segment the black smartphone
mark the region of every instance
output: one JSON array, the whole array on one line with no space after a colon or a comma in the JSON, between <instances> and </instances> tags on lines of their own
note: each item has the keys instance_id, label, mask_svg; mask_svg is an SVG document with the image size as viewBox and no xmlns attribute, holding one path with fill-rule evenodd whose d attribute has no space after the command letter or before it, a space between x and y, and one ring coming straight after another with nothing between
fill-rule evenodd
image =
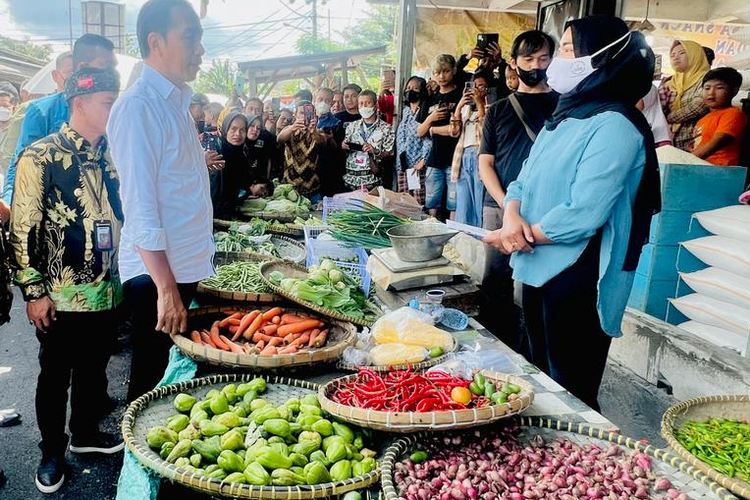
<instances>
[{"instance_id":1,"label":"black smartphone","mask_svg":"<svg viewBox=\"0 0 750 500\"><path fill-rule=\"evenodd\" d=\"M305 125L308 126L310 125L315 117L315 109L313 105L311 104L305 104L303 107L303 112L305 121Z\"/></svg>"},{"instance_id":2,"label":"black smartphone","mask_svg":"<svg viewBox=\"0 0 750 500\"><path fill-rule=\"evenodd\" d=\"M481 33L477 35L477 40L476 47L486 52L492 43L499 44L499 33Z\"/></svg>"},{"instance_id":3,"label":"black smartphone","mask_svg":"<svg viewBox=\"0 0 750 500\"><path fill-rule=\"evenodd\" d=\"M361 144L350 142L346 142L346 143L350 150L355 151L361 151L363 150L363 146Z\"/></svg>"}]
</instances>

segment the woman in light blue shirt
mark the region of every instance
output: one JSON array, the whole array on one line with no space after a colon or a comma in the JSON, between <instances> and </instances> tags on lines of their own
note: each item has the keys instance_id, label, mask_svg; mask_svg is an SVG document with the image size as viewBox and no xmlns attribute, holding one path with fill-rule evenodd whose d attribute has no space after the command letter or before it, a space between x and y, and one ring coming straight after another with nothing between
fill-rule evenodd
<instances>
[{"instance_id":1,"label":"woman in light blue shirt","mask_svg":"<svg viewBox=\"0 0 750 500\"><path fill-rule=\"evenodd\" d=\"M523 306L533 363L597 411L597 395L611 339L620 336L620 326L640 253L647 236L651 216L660 209L658 165L649 124L634 106L649 90L654 67L654 55L639 32L629 33L625 23L617 18L598 16L568 22L562 41L560 53L547 70L550 86L562 95L554 115L540 133L516 182L510 185L504 201L505 212L502 229L491 233L485 240L512 257L513 277L523 283Z\"/></svg>"}]
</instances>

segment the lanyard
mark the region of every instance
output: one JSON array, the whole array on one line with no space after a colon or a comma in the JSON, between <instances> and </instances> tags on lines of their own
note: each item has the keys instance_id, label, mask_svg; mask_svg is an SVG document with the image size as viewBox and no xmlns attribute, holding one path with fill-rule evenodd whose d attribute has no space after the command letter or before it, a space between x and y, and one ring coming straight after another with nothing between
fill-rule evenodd
<instances>
[{"instance_id":1,"label":"lanyard","mask_svg":"<svg viewBox=\"0 0 750 500\"><path fill-rule=\"evenodd\" d=\"M369 127L369 134L367 134L368 128L363 120L362 127L360 131L360 136L364 142L364 143L368 143L370 139L374 133L376 128L377 122L373 123L371 127Z\"/></svg>"},{"instance_id":2,"label":"lanyard","mask_svg":"<svg viewBox=\"0 0 750 500\"><path fill-rule=\"evenodd\" d=\"M104 189L104 173L102 168L100 183L98 191L94 188L94 184L89 175L89 171L95 169L94 165L101 168L101 165L97 163L87 161L85 164L82 164L79 157L80 152L73 142L67 136L62 136L63 141L68 148L72 151L72 157L73 161L81 173L87 188L96 204L99 212L100 218L104 216L102 204L102 197Z\"/></svg>"}]
</instances>

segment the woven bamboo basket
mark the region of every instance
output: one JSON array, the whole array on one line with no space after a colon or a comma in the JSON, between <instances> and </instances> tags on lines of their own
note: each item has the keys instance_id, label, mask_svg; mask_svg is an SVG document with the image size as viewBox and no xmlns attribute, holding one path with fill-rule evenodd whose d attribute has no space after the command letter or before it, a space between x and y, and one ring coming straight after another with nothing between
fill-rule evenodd
<instances>
[{"instance_id":1,"label":"woven bamboo basket","mask_svg":"<svg viewBox=\"0 0 750 500\"><path fill-rule=\"evenodd\" d=\"M520 427L519 442L523 445L528 444L534 436L540 435L547 441L563 438L567 439L580 446L591 444L605 447L612 443L628 449L642 452L657 460L652 460L652 470L657 477L665 477L677 488L688 494L692 500L736 500L732 494L697 468L667 451L653 447L643 442L622 435L618 433L595 428L583 423L574 423L545 418L517 417ZM404 459L405 455L415 450L421 440L429 436L425 432L403 437L393 443L386 452L381 467L381 483L385 500L401 500L394 476L395 464ZM650 498L655 500L667 497L666 492L651 493Z\"/></svg>"},{"instance_id":2,"label":"woven bamboo basket","mask_svg":"<svg viewBox=\"0 0 750 500\"><path fill-rule=\"evenodd\" d=\"M356 324L362 326L372 326L373 322L362 319L354 318L326 308L321 307L311 302L299 298L285 291L270 280L270 274L275 271L280 271L286 278L295 278L304 279L307 275L307 271L305 267L287 262L280 262L266 262L261 267L261 276L270 288L276 293L294 302L328 317ZM376 305L370 301L368 301L374 311L379 311Z\"/></svg>"},{"instance_id":3,"label":"woven bamboo basket","mask_svg":"<svg viewBox=\"0 0 750 500\"><path fill-rule=\"evenodd\" d=\"M306 218L310 214L297 214L287 215L274 212L250 212L239 209L237 213L238 218L249 220L253 218L259 218L265 220L271 221L275 220L281 222L292 222L299 217Z\"/></svg>"},{"instance_id":4,"label":"woven bamboo basket","mask_svg":"<svg viewBox=\"0 0 750 500\"><path fill-rule=\"evenodd\" d=\"M292 223L286 223L283 228L279 226L272 226L267 229L266 233L292 237L300 237L304 236L303 226L296 225ZM233 227L233 225L243 223L243 221L237 221L218 219L213 220L215 230L227 231Z\"/></svg>"},{"instance_id":5,"label":"woven bamboo basket","mask_svg":"<svg viewBox=\"0 0 750 500\"><path fill-rule=\"evenodd\" d=\"M379 477L378 471L347 480L316 485L305 485L285 487L275 486L258 486L223 483L219 480L196 474L186 469L178 467L161 459L157 453L149 448L146 439L148 429L157 425L164 425L165 419L176 413L172 405L172 396L182 392L201 398L211 389L231 383L248 382L255 376L251 374L225 374L192 380L155 389L135 400L128 408L123 417L121 428L124 440L128 448L141 463L164 478L204 493L227 498L280 500L325 498L358 489L365 488L377 482ZM306 381L274 376L263 377L268 381L268 389L261 397L275 405L283 404L288 398L298 398L316 391L317 385Z\"/></svg>"},{"instance_id":6,"label":"woven bamboo basket","mask_svg":"<svg viewBox=\"0 0 750 500\"><path fill-rule=\"evenodd\" d=\"M671 407L663 415L661 427L661 434L667 441L670 447L683 459L699 469L709 477L737 495L750 500L750 484L741 480L732 478L716 470L690 453L675 437L675 431L688 421L705 421L711 418L740 420L745 421L750 420L750 395L728 395L726 396L708 396L685 401Z\"/></svg>"},{"instance_id":7,"label":"woven bamboo basket","mask_svg":"<svg viewBox=\"0 0 750 500\"><path fill-rule=\"evenodd\" d=\"M272 356L262 356L254 354L239 354L222 350L201 344L194 343L190 338L183 335L172 335L172 340L185 355L196 361L224 367L257 370L274 370L325 363L332 363L338 360L345 349L356 342L356 327L350 323L333 320L325 320L331 326L326 345L320 348L304 349L292 354L279 354ZM224 318L231 312L249 312L255 308L249 306L226 306L222 307L207 307L190 310L188 314L189 330L209 328L213 321ZM290 312L308 315L308 312L298 308L285 308L285 312Z\"/></svg>"},{"instance_id":8,"label":"woven bamboo basket","mask_svg":"<svg viewBox=\"0 0 750 500\"><path fill-rule=\"evenodd\" d=\"M253 255L259 255L269 260L284 260L299 264L304 263L306 258L305 248L304 244L287 236L273 234L271 237L271 241L280 255L279 258L254 252L241 252Z\"/></svg>"},{"instance_id":9,"label":"woven bamboo basket","mask_svg":"<svg viewBox=\"0 0 750 500\"><path fill-rule=\"evenodd\" d=\"M197 288L198 293L205 295L219 298L225 300L237 302L245 302L274 304L283 301L283 297L273 293L261 293L245 292L226 290L212 287L200 282ZM229 264L233 262L263 262L275 260L273 257L257 254L244 252L217 252L214 257L214 266L219 266Z\"/></svg>"},{"instance_id":10,"label":"woven bamboo basket","mask_svg":"<svg viewBox=\"0 0 750 500\"><path fill-rule=\"evenodd\" d=\"M361 368L367 368L380 373L386 373L393 370L405 370L410 369L413 371L423 371L440 364L447 360L449 355L457 350L459 346L458 342L453 338L453 347L447 352L440 356L417 363L410 364L388 365L380 365L360 366L345 364L341 361L337 366L338 368L344 370L357 372Z\"/></svg>"},{"instance_id":11,"label":"woven bamboo basket","mask_svg":"<svg viewBox=\"0 0 750 500\"><path fill-rule=\"evenodd\" d=\"M389 432L408 433L424 431L440 431L469 428L484 425L519 414L531 405L534 395L532 386L525 380L516 376L484 370L482 372L488 382L506 382L518 385L521 389L518 399L502 404L491 405L479 408L460 410L425 412L391 412L360 408L340 404L331 399L332 394L341 386L355 379L358 375L351 375L336 379L320 387L318 396L323 409L332 415L345 421L362 427Z\"/></svg>"}]
</instances>

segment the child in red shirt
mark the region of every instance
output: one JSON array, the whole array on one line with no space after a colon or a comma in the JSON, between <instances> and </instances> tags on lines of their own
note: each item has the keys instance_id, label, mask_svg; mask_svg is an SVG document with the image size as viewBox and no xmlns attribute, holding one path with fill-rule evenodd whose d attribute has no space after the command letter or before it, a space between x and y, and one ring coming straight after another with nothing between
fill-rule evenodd
<instances>
[{"instance_id":1,"label":"child in red shirt","mask_svg":"<svg viewBox=\"0 0 750 500\"><path fill-rule=\"evenodd\" d=\"M747 118L741 110L732 106L731 101L737 94L742 82L742 75L733 68L724 67L708 71L703 80L703 95L704 103L712 111L698 121L695 129L697 134L694 144L693 154L715 165L739 165L739 160L743 135L747 122Z\"/></svg>"}]
</instances>

